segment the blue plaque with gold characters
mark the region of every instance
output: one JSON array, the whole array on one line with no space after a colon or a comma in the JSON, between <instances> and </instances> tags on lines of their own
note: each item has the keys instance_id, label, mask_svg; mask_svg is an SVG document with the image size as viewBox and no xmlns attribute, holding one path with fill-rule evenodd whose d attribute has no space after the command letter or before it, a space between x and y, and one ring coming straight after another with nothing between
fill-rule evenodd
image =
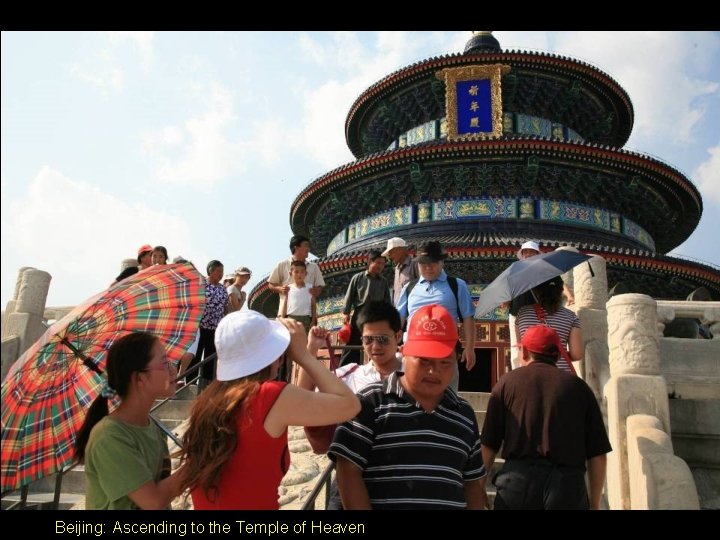
<instances>
[{"instance_id":1,"label":"blue plaque with gold characters","mask_svg":"<svg viewBox=\"0 0 720 540\"><path fill-rule=\"evenodd\" d=\"M499 138L503 132L503 121L501 83L501 77L510 71L510 66L498 64L442 69L435 76L446 84L447 141L481 140L491 138Z\"/></svg>"}]
</instances>

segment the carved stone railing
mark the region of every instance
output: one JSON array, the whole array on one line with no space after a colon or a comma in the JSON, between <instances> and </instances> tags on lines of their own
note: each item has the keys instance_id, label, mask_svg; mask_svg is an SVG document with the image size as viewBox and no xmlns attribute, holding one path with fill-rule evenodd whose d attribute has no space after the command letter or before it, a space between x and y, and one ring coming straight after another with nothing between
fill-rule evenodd
<instances>
[{"instance_id":1,"label":"carved stone railing","mask_svg":"<svg viewBox=\"0 0 720 540\"><path fill-rule=\"evenodd\" d=\"M13 298L9 301L3 314L2 323L2 340L17 340L16 344L3 345L1 362L3 380L11 366L23 352L41 336L46 329L43 318L45 305L51 279L51 275L47 272L23 266L19 271Z\"/></svg>"},{"instance_id":2,"label":"carved stone railing","mask_svg":"<svg viewBox=\"0 0 720 540\"><path fill-rule=\"evenodd\" d=\"M639 294L623 294L612 298L607 304L609 333L608 337L610 378L603 391L607 402L608 430L613 450L608 456L608 473L607 477L608 501L610 509L658 508L700 508L691 472L686 463L674 455L670 438L670 421L667 386L660 372L660 351L657 330L657 302L650 297ZM682 484L682 489L665 489L667 479Z\"/></svg>"},{"instance_id":3,"label":"carved stone railing","mask_svg":"<svg viewBox=\"0 0 720 540\"><path fill-rule=\"evenodd\" d=\"M650 415L637 414L627 417L627 435L630 506L633 510L650 509L658 510L677 509L698 509L700 504L692 473L682 459L674 455L673 447L670 435L663 430L662 424L658 418Z\"/></svg>"},{"instance_id":4,"label":"carved stone railing","mask_svg":"<svg viewBox=\"0 0 720 540\"><path fill-rule=\"evenodd\" d=\"M603 400L603 389L610 377L608 363L608 332L606 303L608 294L606 264L605 259L599 256L593 256L587 264L583 263L572 269L575 301L574 308L581 322L584 348L584 358L577 370L593 391L601 406L605 417L606 412Z\"/></svg>"},{"instance_id":5,"label":"carved stone railing","mask_svg":"<svg viewBox=\"0 0 720 540\"><path fill-rule=\"evenodd\" d=\"M676 319L694 319L707 326L710 331L713 335L713 339L720 339L720 302L712 301L687 301L661 300L657 302L657 316L658 320L657 327L659 336L662 337L667 324Z\"/></svg>"}]
</instances>

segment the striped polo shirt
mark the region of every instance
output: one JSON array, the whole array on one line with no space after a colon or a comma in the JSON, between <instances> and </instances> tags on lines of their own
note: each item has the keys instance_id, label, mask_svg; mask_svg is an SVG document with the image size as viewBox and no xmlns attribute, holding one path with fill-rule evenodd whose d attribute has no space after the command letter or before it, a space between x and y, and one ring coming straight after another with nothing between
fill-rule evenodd
<instances>
[{"instance_id":1,"label":"striped polo shirt","mask_svg":"<svg viewBox=\"0 0 720 540\"><path fill-rule=\"evenodd\" d=\"M550 314L543 308L543 312L547 325L555 330L562 343L567 349L570 333L573 328L581 328L581 324L577 315L570 310L561 306L557 312ZM543 324L538 318L533 304L521 308L518 313L516 321L516 325L518 326L521 339L530 327ZM565 371L572 371L564 358L560 357L557 362L557 367Z\"/></svg>"},{"instance_id":2,"label":"striped polo shirt","mask_svg":"<svg viewBox=\"0 0 720 540\"><path fill-rule=\"evenodd\" d=\"M481 455L479 431L474 410L449 387L434 411L427 413L400 384L401 372L395 372L382 382L370 384L358 393L362 407L360 412L354 419L339 425L327 455L334 461L340 455L361 468L373 509L464 509L466 505L464 482L480 479L485 476Z\"/></svg>"}]
</instances>

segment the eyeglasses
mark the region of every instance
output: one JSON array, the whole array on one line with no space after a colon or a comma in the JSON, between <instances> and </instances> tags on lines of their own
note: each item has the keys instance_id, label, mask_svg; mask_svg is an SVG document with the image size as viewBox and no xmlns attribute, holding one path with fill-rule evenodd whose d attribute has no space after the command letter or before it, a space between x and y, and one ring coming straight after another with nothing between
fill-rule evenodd
<instances>
[{"instance_id":1,"label":"eyeglasses","mask_svg":"<svg viewBox=\"0 0 720 540\"><path fill-rule=\"evenodd\" d=\"M179 367L179 362L174 362L167 360L160 364L152 365L148 365L145 369L141 370L145 372L153 370L166 370L169 372L178 371Z\"/></svg>"},{"instance_id":2,"label":"eyeglasses","mask_svg":"<svg viewBox=\"0 0 720 540\"><path fill-rule=\"evenodd\" d=\"M385 346L389 344L390 340L390 336L384 335L375 335L377 336L369 335L360 336L364 345L372 345L373 341L377 342L379 346Z\"/></svg>"}]
</instances>

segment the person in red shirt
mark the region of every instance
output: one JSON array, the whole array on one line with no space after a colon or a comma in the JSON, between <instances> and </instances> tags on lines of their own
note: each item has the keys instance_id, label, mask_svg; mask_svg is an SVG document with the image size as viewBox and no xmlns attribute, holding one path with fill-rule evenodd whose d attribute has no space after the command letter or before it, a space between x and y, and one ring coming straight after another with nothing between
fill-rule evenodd
<instances>
[{"instance_id":1,"label":"person in red shirt","mask_svg":"<svg viewBox=\"0 0 720 540\"><path fill-rule=\"evenodd\" d=\"M308 344L302 324L290 319L270 320L258 312L247 310L231 313L222 319L215 333L215 344L217 352L217 377L198 398L190 416L188 430L184 433L181 460L187 465L182 470L182 487L190 490L195 509L278 509L278 487L290 464L290 456L287 444L287 429L288 425L317 426L339 422L352 418L360 409L359 401L352 391L319 362L308 350L324 342L324 334L314 329ZM274 379L286 351L289 357L311 375L320 391L312 392Z\"/></svg>"}]
</instances>

